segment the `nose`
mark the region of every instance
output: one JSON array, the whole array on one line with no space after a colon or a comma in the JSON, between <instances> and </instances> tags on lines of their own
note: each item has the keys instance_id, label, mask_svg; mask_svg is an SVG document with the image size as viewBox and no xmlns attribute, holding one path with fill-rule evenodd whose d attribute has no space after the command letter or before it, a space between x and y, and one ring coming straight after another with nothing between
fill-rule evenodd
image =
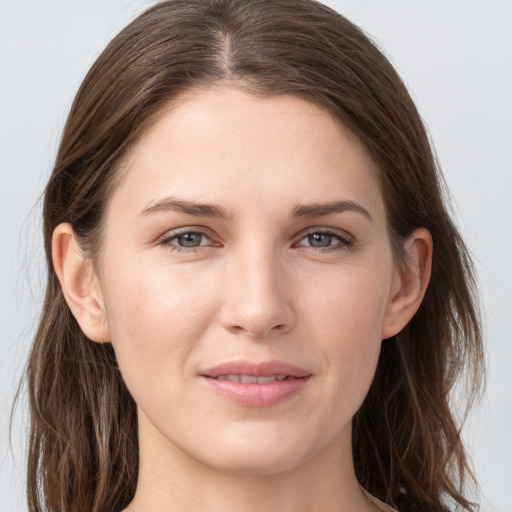
<instances>
[{"instance_id":1,"label":"nose","mask_svg":"<svg viewBox=\"0 0 512 512\"><path fill-rule=\"evenodd\" d=\"M293 328L295 317L293 305L293 290L291 281L286 277L287 273L282 267L277 258L269 254L263 254L255 250L239 255L230 262L224 285L224 298L220 313L221 324L230 332L260 338L286 333Z\"/></svg>"}]
</instances>

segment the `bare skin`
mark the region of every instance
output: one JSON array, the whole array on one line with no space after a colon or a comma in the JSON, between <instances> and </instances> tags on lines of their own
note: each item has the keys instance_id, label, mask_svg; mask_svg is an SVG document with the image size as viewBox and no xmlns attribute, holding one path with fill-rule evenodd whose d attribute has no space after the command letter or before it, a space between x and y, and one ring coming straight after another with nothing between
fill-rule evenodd
<instances>
[{"instance_id":1,"label":"bare skin","mask_svg":"<svg viewBox=\"0 0 512 512\"><path fill-rule=\"evenodd\" d=\"M432 242L428 231L419 228L404 244L410 258L408 269L399 272L387 235L385 206L377 179L379 170L358 138L319 107L291 95L259 99L230 86L190 91L162 113L125 160L124 175L108 204L98 275L77 248L70 224L62 224L54 231L54 263L68 303L86 335L95 342L112 342L126 383L139 408L140 473L135 497L125 512L259 512L263 511L298 512L365 512L378 509L363 495L354 473L351 449L351 423L372 382L382 341L402 330L420 305L429 278ZM308 371L305 387L290 397L267 406L252 406L236 403L212 390L204 374L209 367L241 360L253 362L280 360ZM216 205L217 209L191 208L190 203Z\"/></svg>"}]
</instances>

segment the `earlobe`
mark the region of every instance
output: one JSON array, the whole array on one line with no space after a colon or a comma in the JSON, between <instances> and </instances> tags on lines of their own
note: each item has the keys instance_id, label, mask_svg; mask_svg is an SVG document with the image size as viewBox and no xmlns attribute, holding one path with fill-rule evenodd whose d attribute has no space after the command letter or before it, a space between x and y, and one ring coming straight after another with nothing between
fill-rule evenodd
<instances>
[{"instance_id":1,"label":"earlobe","mask_svg":"<svg viewBox=\"0 0 512 512\"><path fill-rule=\"evenodd\" d=\"M54 230L52 238L52 258L54 268L62 288L64 297L72 313L86 336L93 341L102 343L110 341L110 333L106 316L103 299L97 276L90 259L84 256L75 238L72 226L68 223L62 223Z\"/></svg>"},{"instance_id":2,"label":"earlobe","mask_svg":"<svg viewBox=\"0 0 512 512\"><path fill-rule=\"evenodd\" d=\"M396 271L395 282L391 295L382 329L382 340L391 337L399 333L407 324L419 308L425 294L430 279L432 263L433 243L430 232L425 228L417 228L403 244L407 255L402 269Z\"/></svg>"}]
</instances>

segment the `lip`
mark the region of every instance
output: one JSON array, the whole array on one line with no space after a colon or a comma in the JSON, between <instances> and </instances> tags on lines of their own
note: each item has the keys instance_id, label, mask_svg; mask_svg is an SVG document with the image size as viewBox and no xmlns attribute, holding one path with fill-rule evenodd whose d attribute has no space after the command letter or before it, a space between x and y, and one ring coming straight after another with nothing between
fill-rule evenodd
<instances>
[{"instance_id":1,"label":"lip","mask_svg":"<svg viewBox=\"0 0 512 512\"><path fill-rule=\"evenodd\" d=\"M256 376L287 375L291 377L300 378L310 376L311 372L292 364L277 360L273 360L257 362L242 360L224 363L200 372L202 376L215 378L221 375L238 374L251 375Z\"/></svg>"},{"instance_id":2,"label":"lip","mask_svg":"<svg viewBox=\"0 0 512 512\"><path fill-rule=\"evenodd\" d=\"M290 399L298 394L306 385L312 375L309 371L286 362L273 360L264 362L237 361L224 363L200 372L200 376L205 383L213 392L237 405L245 407L269 407ZM266 383L245 383L227 380L221 380L217 378L222 375L249 375L259 377L278 375L287 375L288 379Z\"/></svg>"}]
</instances>

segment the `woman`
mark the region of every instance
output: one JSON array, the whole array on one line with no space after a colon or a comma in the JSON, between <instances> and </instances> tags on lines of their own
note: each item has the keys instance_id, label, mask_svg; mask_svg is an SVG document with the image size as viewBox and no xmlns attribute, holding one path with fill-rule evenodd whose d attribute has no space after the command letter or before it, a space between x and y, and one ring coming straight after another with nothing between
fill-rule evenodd
<instances>
[{"instance_id":1,"label":"woman","mask_svg":"<svg viewBox=\"0 0 512 512\"><path fill-rule=\"evenodd\" d=\"M470 258L442 203L442 184L422 122L405 88L391 65L359 29L330 9L313 1L176 0L155 5L114 38L88 73L73 104L44 200L44 226L49 275L44 310L31 354L28 373L32 416L28 485L30 510L222 510L426 510L474 509L463 488L472 475L449 403L449 393L460 372L470 369L469 400L475 396L481 372L482 351Z\"/></svg>"}]
</instances>

